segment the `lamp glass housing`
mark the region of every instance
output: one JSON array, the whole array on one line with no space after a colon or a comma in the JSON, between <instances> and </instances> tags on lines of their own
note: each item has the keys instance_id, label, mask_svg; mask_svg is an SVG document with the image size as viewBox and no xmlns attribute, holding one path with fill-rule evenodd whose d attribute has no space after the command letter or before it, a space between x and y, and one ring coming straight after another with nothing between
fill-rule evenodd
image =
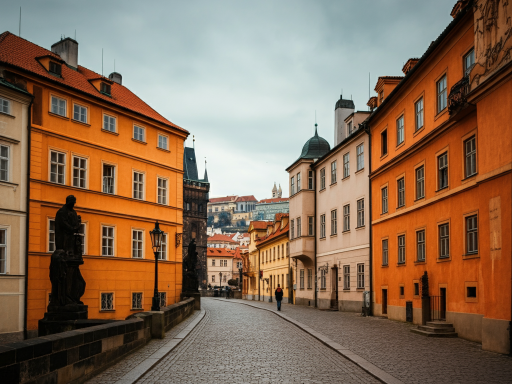
<instances>
[{"instance_id":1,"label":"lamp glass housing","mask_svg":"<svg viewBox=\"0 0 512 384\"><path fill-rule=\"evenodd\" d=\"M156 221L155 226L155 227L150 233L151 240L153 252L155 253L159 251L161 247L164 232L160 230L158 221Z\"/></svg>"}]
</instances>

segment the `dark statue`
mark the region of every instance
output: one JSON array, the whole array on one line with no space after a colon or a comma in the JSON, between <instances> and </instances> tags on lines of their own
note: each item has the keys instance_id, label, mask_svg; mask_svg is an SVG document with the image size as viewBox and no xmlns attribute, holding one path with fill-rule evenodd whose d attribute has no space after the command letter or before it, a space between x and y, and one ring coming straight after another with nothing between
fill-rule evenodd
<instances>
[{"instance_id":1,"label":"dark statue","mask_svg":"<svg viewBox=\"0 0 512 384\"><path fill-rule=\"evenodd\" d=\"M48 312L57 312L61 310L67 311L84 304L80 299L84 294L86 284L80 272L79 266L83 264L82 251L82 237L80 236L81 218L73 208L76 203L76 199L72 194L66 198L66 204L58 210L55 220L55 239L56 249L51 256L50 271L50 279L52 286L50 301L48 308Z\"/></svg>"},{"instance_id":2,"label":"dark statue","mask_svg":"<svg viewBox=\"0 0 512 384\"><path fill-rule=\"evenodd\" d=\"M197 262L197 258L198 254L196 248L195 239L192 239L188 246L188 253L184 263L183 288L183 292L198 292L198 280L196 268Z\"/></svg>"}]
</instances>

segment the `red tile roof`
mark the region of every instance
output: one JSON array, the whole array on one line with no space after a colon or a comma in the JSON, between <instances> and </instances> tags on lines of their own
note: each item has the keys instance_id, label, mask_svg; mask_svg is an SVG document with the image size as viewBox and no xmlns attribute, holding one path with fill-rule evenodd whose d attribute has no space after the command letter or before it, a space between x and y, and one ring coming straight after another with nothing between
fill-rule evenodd
<instances>
[{"instance_id":1,"label":"red tile roof","mask_svg":"<svg viewBox=\"0 0 512 384\"><path fill-rule=\"evenodd\" d=\"M272 198L268 199L264 199L258 202L261 204L262 203L272 203L285 202L289 201L289 198Z\"/></svg>"},{"instance_id":2,"label":"red tile roof","mask_svg":"<svg viewBox=\"0 0 512 384\"><path fill-rule=\"evenodd\" d=\"M256 230L265 230L267 227L267 221L251 221L249 225L249 229L251 226Z\"/></svg>"},{"instance_id":3,"label":"red tile roof","mask_svg":"<svg viewBox=\"0 0 512 384\"><path fill-rule=\"evenodd\" d=\"M234 259L242 259L240 251L240 249L238 246L235 250Z\"/></svg>"},{"instance_id":4,"label":"red tile roof","mask_svg":"<svg viewBox=\"0 0 512 384\"><path fill-rule=\"evenodd\" d=\"M289 221L282 229L280 224L278 227L278 229L267 236L262 237L257 240L257 245L259 246L263 244L280 236L284 235L288 236L289 226ZM281 214L276 214L276 218L275 222L279 222L281 221L283 217L287 217L290 215L286 213L279 213ZM274 225L275 223L270 222L270 225Z\"/></svg>"},{"instance_id":5,"label":"red tile roof","mask_svg":"<svg viewBox=\"0 0 512 384\"><path fill-rule=\"evenodd\" d=\"M245 237L250 237L250 234L248 233L243 233L242 236Z\"/></svg>"},{"instance_id":6,"label":"red tile roof","mask_svg":"<svg viewBox=\"0 0 512 384\"><path fill-rule=\"evenodd\" d=\"M234 241L230 236L219 234L215 234L214 236L208 237L207 241L208 243L215 242L222 242L237 243L237 241Z\"/></svg>"},{"instance_id":7,"label":"red tile roof","mask_svg":"<svg viewBox=\"0 0 512 384\"><path fill-rule=\"evenodd\" d=\"M234 257L236 252L234 250L226 248L207 248L207 257Z\"/></svg>"},{"instance_id":8,"label":"red tile roof","mask_svg":"<svg viewBox=\"0 0 512 384\"><path fill-rule=\"evenodd\" d=\"M0 35L0 63L9 65L23 70L44 78L50 81L76 90L87 94L101 100L106 103L115 105L137 113L186 133L189 132L166 119L147 104L127 88L114 82L111 86L111 97L102 94L93 86L89 80L102 78L101 75L79 65L76 71L63 64L60 78L52 75L44 68L36 58L44 56L50 56L55 58L61 60L60 56L48 50L15 35L9 32L5 32Z\"/></svg>"},{"instance_id":9,"label":"red tile roof","mask_svg":"<svg viewBox=\"0 0 512 384\"><path fill-rule=\"evenodd\" d=\"M257 199L252 195L248 195L250 196L241 196L236 199L236 202L244 202L249 201L247 202L256 201L257 203Z\"/></svg>"},{"instance_id":10,"label":"red tile roof","mask_svg":"<svg viewBox=\"0 0 512 384\"><path fill-rule=\"evenodd\" d=\"M209 203L215 203L230 202L234 202L237 197L238 196L225 196L227 197L211 198L209 199Z\"/></svg>"}]
</instances>

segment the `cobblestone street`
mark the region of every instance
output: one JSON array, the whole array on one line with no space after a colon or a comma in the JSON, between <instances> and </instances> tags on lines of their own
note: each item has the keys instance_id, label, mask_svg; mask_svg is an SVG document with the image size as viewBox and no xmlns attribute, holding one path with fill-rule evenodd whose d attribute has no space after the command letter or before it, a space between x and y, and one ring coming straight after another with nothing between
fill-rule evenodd
<instances>
[{"instance_id":1,"label":"cobblestone street","mask_svg":"<svg viewBox=\"0 0 512 384\"><path fill-rule=\"evenodd\" d=\"M153 366L138 379L137 383L227 383L260 383L264 382L303 383L375 383L379 381L360 367L300 328L271 312L275 310L275 304L242 300L222 300L202 298L202 306L206 315L182 342ZM512 361L510 357L483 351L480 345L460 339L433 339L410 333L411 325L373 317L364 318L354 313L322 311L302 306L284 305L281 314L299 322L332 340L391 375L405 383L509 383L512 376ZM135 382L121 378L156 351L170 339L179 333L200 314L197 312L169 332L164 340L153 340L146 346L91 380L90 384Z\"/></svg>"}]
</instances>

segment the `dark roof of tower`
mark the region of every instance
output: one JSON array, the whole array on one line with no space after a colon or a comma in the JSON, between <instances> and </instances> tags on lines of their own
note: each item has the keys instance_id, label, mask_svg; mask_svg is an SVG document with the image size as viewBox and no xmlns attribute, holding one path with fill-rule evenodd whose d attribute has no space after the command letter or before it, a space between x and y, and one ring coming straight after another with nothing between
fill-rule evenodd
<instances>
[{"instance_id":1,"label":"dark roof of tower","mask_svg":"<svg viewBox=\"0 0 512 384\"><path fill-rule=\"evenodd\" d=\"M315 135L307 141L303 147L302 152L299 158L313 159L322 157L326 153L330 150L330 146L328 142L323 138L318 135L317 129L317 125L315 123Z\"/></svg>"},{"instance_id":2,"label":"dark roof of tower","mask_svg":"<svg viewBox=\"0 0 512 384\"><path fill-rule=\"evenodd\" d=\"M354 100L349 100L343 99L342 95L340 95L340 99L336 102L335 109L335 110L339 108L354 109L355 109L355 105L353 101Z\"/></svg>"},{"instance_id":3,"label":"dark roof of tower","mask_svg":"<svg viewBox=\"0 0 512 384\"><path fill-rule=\"evenodd\" d=\"M184 179L199 181L198 174L196 159L195 152L195 148L185 147L184 150Z\"/></svg>"}]
</instances>

